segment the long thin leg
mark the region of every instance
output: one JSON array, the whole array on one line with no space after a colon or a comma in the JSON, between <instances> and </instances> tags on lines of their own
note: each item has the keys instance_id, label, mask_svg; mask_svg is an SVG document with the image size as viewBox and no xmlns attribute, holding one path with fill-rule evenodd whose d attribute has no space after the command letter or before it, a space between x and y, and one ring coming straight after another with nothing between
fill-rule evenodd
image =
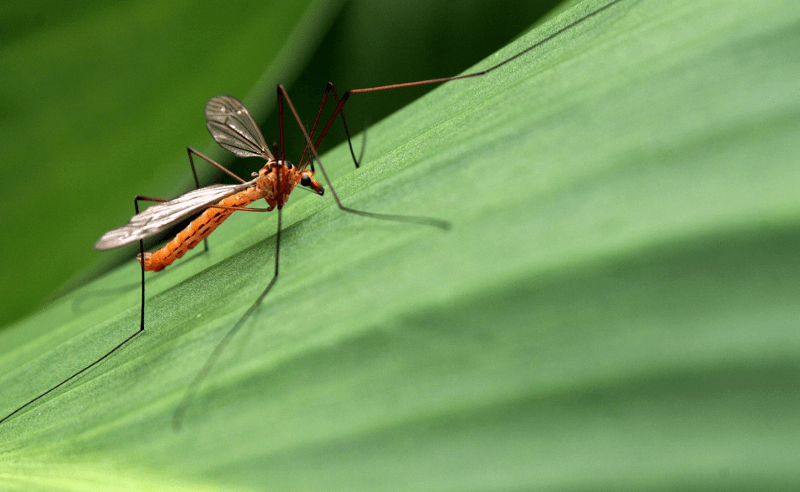
<instances>
[{"instance_id":1,"label":"long thin leg","mask_svg":"<svg viewBox=\"0 0 800 492\"><path fill-rule=\"evenodd\" d=\"M339 103L339 97L332 82L328 82L314 122L309 133L309 137L313 137L320 118L327 101L331 91L337 104ZM363 141L360 153L358 158L356 158L352 143L350 134L343 110L339 110L348 143L350 152L356 168L358 168L362 160L365 147L365 143ZM309 148L305 148L297 165L302 168L304 164L307 153ZM315 148L318 149L324 137L326 132L322 132L315 144ZM312 158L311 163L311 169L314 170Z\"/></svg>"},{"instance_id":2,"label":"long thin leg","mask_svg":"<svg viewBox=\"0 0 800 492\"><path fill-rule=\"evenodd\" d=\"M580 18L568 25L558 30L532 45L499 63L487 69L477 72L462 75L387 85L349 90L344 93L322 131L317 146L333 123L337 115L341 113L344 122L342 108L351 95L364 93L435 84L481 76L489 73L554 39L554 38L604 11L623 0L612 0L604 6ZM355 159L350 141L350 137L345 123L346 132L352 155Z\"/></svg>"},{"instance_id":3,"label":"long thin leg","mask_svg":"<svg viewBox=\"0 0 800 492\"><path fill-rule=\"evenodd\" d=\"M193 160L192 155L194 154L240 182L243 183L247 182L223 166L198 151L190 146L187 146L187 152L196 186L196 190L200 188L199 180ZM203 242L204 246L204 251L209 252L208 239L204 238Z\"/></svg>"},{"instance_id":4,"label":"long thin leg","mask_svg":"<svg viewBox=\"0 0 800 492\"><path fill-rule=\"evenodd\" d=\"M286 90L282 85L278 85L278 100L279 107L282 106L282 99L285 99L287 104L299 127L306 141L307 148L310 149L313 158L318 164L339 208L343 211L371 218L428 225L445 229L449 229L450 223L440 219L426 217L376 213L358 210L344 206L336 193L320 159L316 149L297 112ZM279 120L280 127L283 127L283 121Z\"/></svg>"},{"instance_id":5,"label":"long thin leg","mask_svg":"<svg viewBox=\"0 0 800 492\"><path fill-rule=\"evenodd\" d=\"M241 183L247 182L220 164L195 149L191 147L187 147L187 151L192 169L195 181L197 188L200 188L199 182L194 164L193 165L192 154L196 155L223 172L227 174Z\"/></svg>"},{"instance_id":6,"label":"long thin leg","mask_svg":"<svg viewBox=\"0 0 800 492\"><path fill-rule=\"evenodd\" d=\"M173 416L173 429L177 431L181 429L183 418L187 410L194 398L201 384L210 372L217 361L220 355L234 336L241 328L245 322L253 313L269 292L277 281L279 270L279 260L280 244L282 224L282 211L279 207L278 212L278 224L276 238L275 261L274 274L268 285L246 312L226 334L218 344L186 391Z\"/></svg>"},{"instance_id":7,"label":"long thin leg","mask_svg":"<svg viewBox=\"0 0 800 492\"><path fill-rule=\"evenodd\" d=\"M141 273L141 287L140 320L139 329L92 363L84 367L59 383L36 397L30 400L7 415L0 420L1 424L35 402L51 393L75 378L102 362L145 330L145 274L144 265L142 264L140 269ZM166 202L166 199L137 195L134 199L135 210L138 215L139 212L139 201ZM231 209L237 211L267 212L269 209L261 208L217 207L213 208L220 208ZM139 240L140 251L140 255L144 255L144 247L143 240Z\"/></svg>"},{"instance_id":8,"label":"long thin leg","mask_svg":"<svg viewBox=\"0 0 800 492\"><path fill-rule=\"evenodd\" d=\"M145 273L144 266L142 263L141 268L141 295L140 324L139 329L92 363L84 367L59 383L26 403L1 419L0 424L1 424L19 412L35 402L51 393L67 383L95 366L110 356L144 331L145 323ZM138 215L139 211L138 201L149 201L164 202L168 200L158 198L146 197L137 195L134 199L135 210ZM143 239L139 241L140 250L140 254L144 253Z\"/></svg>"},{"instance_id":9,"label":"long thin leg","mask_svg":"<svg viewBox=\"0 0 800 492\"><path fill-rule=\"evenodd\" d=\"M285 162L285 149L284 128L282 123L283 121L283 107L282 100L279 94L278 99L278 113L279 127L280 149L280 155L279 157L281 162Z\"/></svg>"}]
</instances>

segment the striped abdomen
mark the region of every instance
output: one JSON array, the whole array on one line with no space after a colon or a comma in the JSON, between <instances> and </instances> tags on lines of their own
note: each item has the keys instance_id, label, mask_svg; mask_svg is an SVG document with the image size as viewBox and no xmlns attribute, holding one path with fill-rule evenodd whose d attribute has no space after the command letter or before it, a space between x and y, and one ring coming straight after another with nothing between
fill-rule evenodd
<instances>
[{"instance_id":1,"label":"striped abdomen","mask_svg":"<svg viewBox=\"0 0 800 492\"><path fill-rule=\"evenodd\" d=\"M144 253L144 269L148 271L160 271L182 256L210 234L227 218L236 210L213 208L209 208L194 220L173 239L157 251ZM243 207L263 197L254 186L237 194L221 200L217 205L232 207ZM143 258L139 258L140 264Z\"/></svg>"}]
</instances>

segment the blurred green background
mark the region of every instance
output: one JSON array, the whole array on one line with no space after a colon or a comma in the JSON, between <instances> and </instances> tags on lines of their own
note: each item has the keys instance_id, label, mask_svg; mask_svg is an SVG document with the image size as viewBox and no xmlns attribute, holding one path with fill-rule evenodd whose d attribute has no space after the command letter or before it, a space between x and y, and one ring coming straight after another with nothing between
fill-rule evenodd
<instances>
[{"instance_id":1,"label":"blurred green background","mask_svg":"<svg viewBox=\"0 0 800 492\"><path fill-rule=\"evenodd\" d=\"M556 5L557 1L473 0L442 2L295 1L291 2L236 0L222 4L204 1L157 3L134 0L110 4L105 2L9 2L0 7L0 155L3 180L0 256L2 276L0 327L32 312L56 294L67 291L134 255L135 248L100 253L91 246L102 233L127 221L133 210L132 198L136 193L170 198L192 187L185 147L194 145L245 177L259 165L251 161L236 163L212 142L204 127L203 108L208 99L221 93L243 98L261 124L268 142L277 139L277 118L273 115L276 83L285 83L302 115L312 121L326 83L331 80L339 90L457 74L513 39ZM349 102L348 119L356 132L431 89L424 88L362 96ZM288 125L287 156L296 156L303 147ZM344 138L337 126L325 148ZM205 184L219 180L203 165Z\"/></svg>"}]
</instances>

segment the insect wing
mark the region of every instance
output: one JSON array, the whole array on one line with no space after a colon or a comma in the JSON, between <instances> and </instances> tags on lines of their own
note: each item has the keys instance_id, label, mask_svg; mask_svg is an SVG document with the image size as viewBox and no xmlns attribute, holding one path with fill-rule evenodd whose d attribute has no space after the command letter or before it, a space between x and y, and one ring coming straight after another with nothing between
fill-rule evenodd
<instances>
[{"instance_id":1,"label":"insect wing","mask_svg":"<svg viewBox=\"0 0 800 492\"><path fill-rule=\"evenodd\" d=\"M254 183L252 182L234 185L214 185L194 190L169 201L151 206L137 215L133 216L127 224L106 233L95 243L94 250L107 250L123 246L158 233L175 223L199 212L222 199L245 189Z\"/></svg>"},{"instance_id":2,"label":"insect wing","mask_svg":"<svg viewBox=\"0 0 800 492\"><path fill-rule=\"evenodd\" d=\"M260 156L268 160L274 159L261 132L245 106L238 100L230 96L218 96L211 99L206 105L205 112L207 127L215 141L225 149L240 157L247 157Z\"/></svg>"}]
</instances>

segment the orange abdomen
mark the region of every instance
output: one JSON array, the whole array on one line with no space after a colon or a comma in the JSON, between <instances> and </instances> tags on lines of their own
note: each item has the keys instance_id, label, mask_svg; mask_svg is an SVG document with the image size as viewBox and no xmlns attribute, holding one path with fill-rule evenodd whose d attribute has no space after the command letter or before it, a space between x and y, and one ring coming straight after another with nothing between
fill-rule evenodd
<instances>
[{"instance_id":1,"label":"orange abdomen","mask_svg":"<svg viewBox=\"0 0 800 492\"><path fill-rule=\"evenodd\" d=\"M157 251L144 253L144 269L148 271L160 271L182 256L210 234L227 218L236 210L213 208L209 208L194 220L173 239ZM218 205L233 207L243 207L258 199L253 197L253 189L251 188L220 201ZM140 264L143 258L139 258Z\"/></svg>"}]
</instances>

